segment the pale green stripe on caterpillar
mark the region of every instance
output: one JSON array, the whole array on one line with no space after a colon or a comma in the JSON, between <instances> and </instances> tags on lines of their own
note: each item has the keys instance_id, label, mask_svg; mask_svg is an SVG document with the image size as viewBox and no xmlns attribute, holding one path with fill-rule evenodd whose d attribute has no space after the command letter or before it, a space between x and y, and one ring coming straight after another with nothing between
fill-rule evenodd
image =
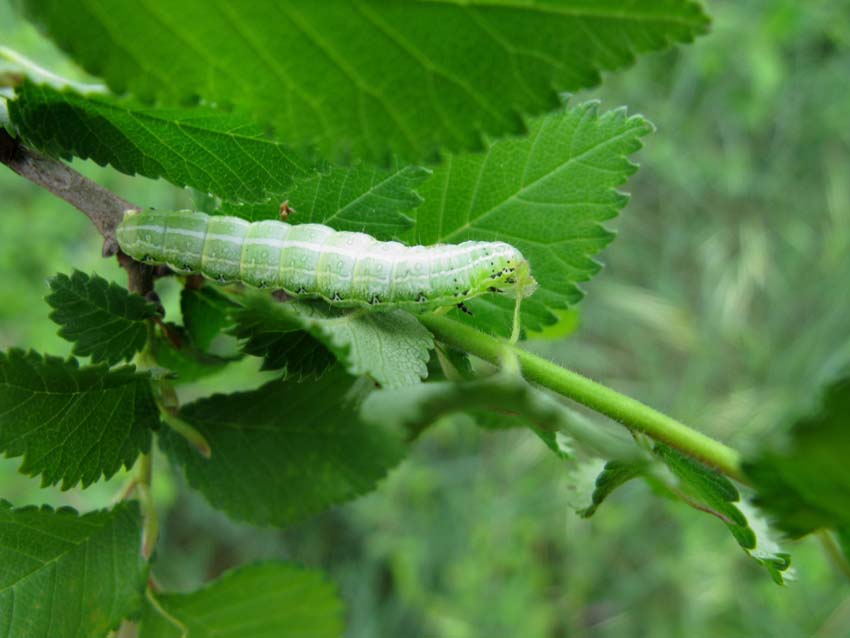
<instances>
[{"instance_id":1,"label":"pale green stripe on caterpillar","mask_svg":"<svg viewBox=\"0 0 850 638\"><path fill-rule=\"evenodd\" d=\"M293 225L276 221L248 222L239 218L184 211L128 211L117 229L116 238L123 252L140 261L166 265L179 272L200 274L222 283L240 281L253 287L281 289L291 296L321 298L334 305L425 310L454 305L488 292L504 293L520 298L530 295L537 287L528 263L519 250L504 242L467 241L457 245L407 246L398 242L383 242L363 233L340 231L318 224Z\"/></svg>"}]
</instances>

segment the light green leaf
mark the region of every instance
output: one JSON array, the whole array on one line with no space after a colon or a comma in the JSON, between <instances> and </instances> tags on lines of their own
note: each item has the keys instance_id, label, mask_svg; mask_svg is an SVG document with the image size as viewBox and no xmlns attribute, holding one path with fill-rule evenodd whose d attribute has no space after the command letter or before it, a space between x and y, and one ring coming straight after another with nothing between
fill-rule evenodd
<instances>
[{"instance_id":1,"label":"light green leaf","mask_svg":"<svg viewBox=\"0 0 850 638\"><path fill-rule=\"evenodd\" d=\"M339 359L353 376L367 374L384 387L398 387L417 383L427 375L427 363L433 344L433 337L412 314L402 311L370 312L366 310L343 310L330 307L326 304L295 301L280 303L266 295L252 295L245 300L246 312L253 317L262 317L264 325L301 328Z\"/></svg>"},{"instance_id":2,"label":"light green leaf","mask_svg":"<svg viewBox=\"0 0 850 638\"><path fill-rule=\"evenodd\" d=\"M150 0L144 3L116 3L111 0L18 0L17 5L90 73L102 76L113 91L178 105L198 96L213 104L229 104L275 126L283 139L299 147L316 147L327 154L386 158L392 150L408 161L434 156L439 147L461 150L481 147L482 137L524 132L521 113L541 113L558 106L558 92L590 87L600 82L600 71L618 69L632 63L637 53L664 49L674 42L687 42L706 30L707 19L697 4L688 0L518 0L497 2L346 0L311 2L292 0L210 4L205 0Z\"/></svg>"},{"instance_id":3,"label":"light green leaf","mask_svg":"<svg viewBox=\"0 0 850 638\"><path fill-rule=\"evenodd\" d=\"M352 375L368 374L383 387L392 388L416 384L427 375L427 364L430 350L434 347L433 337L411 313L400 310L381 312L370 312L366 310L341 311L322 304L307 304L300 301L288 304L295 313L298 323L310 334L329 349L345 366Z\"/></svg>"},{"instance_id":4,"label":"light green leaf","mask_svg":"<svg viewBox=\"0 0 850 638\"><path fill-rule=\"evenodd\" d=\"M147 578L147 567L140 550L142 521L137 506L131 503L119 505L110 511L103 510L81 515L68 508L58 510L30 507L15 509L6 501L0 501L0 634L5 638L86 638L103 636L126 616L138 612Z\"/></svg>"},{"instance_id":5,"label":"light green leaf","mask_svg":"<svg viewBox=\"0 0 850 638\"><path fill-rule=\"evenodd\" d=\"M146 606L140 627L139 638L314 638L341 638L343 631L343 606L334 586L326 581L322 573L282 563L271 562L242 567L226 573L200 590L186 594L156 594L156 603L170 618L166 617L150 603Z\"/></svg>"},{"instance_id":6,"label":"light green leaf","mask_svg":"<svg viewBox=\"0 0 850 638\"><path fill-rule=\"evenodd\" d=\"M590 279L601 267L592 257L609 243L614 235L600 224L616 216L628 198L615 189L638 169L627 157L641 147L640 138L651 131L651 125L639 115L627 117L623 108L598 114L596 103L583 103L532 122L529 137L494 142L484 153L451 156L419 190L426 200L417 213L417 224L408 239L422 244L457 243L467 240L505 241L519 248L530 262L533 274L541 288L523 302L522 324L533 331L556 321L553 311L576 303L583 297L577 283ZM498 295L489 295L468 301L473 318L454 310L455 316L480 328L510 335L514 300Z\"/></svg>"},{"instance_id":7,"label":"light green leaf","mask_svg":"<svg viewBox=\"0 0 850 638\"><path fill-rule=\"evenodd\" d=\"M234 114L201 107L178 109L153 108L106 95L81 95L69 90L61 91L27 82L16 91L16 99L8 104L13 124L27 143L45 152L65 158L78 157L93 160L102 166L107 164L126 174L165 179L178 186L189 186L231 200L263 201L272 193L283 192L295 178L313 173L311 165L281 144L266 138L250 119Z\"/></svg>"},{"instance_id":8,"label":"light green leaf","mask_svg":"<svg viewBox=\"0 0 850 638\"><path fill-rule=\"evenodd\" d=\"M54 276L48 282L52 292L45 299L53 309L49 317L61 327L59 335L74 343L73 352L79 356L90 356L93 363L104 361L111 364L130 359L145 346L147 335L146 320L157 315L156 307L138 295L132 294L120 286L96 275L89 276L79 271L74 271L70 277L61 273Z\"/></svg>"},{"instance_id":9,"label":"light green leaf","mask_svg":"<svg viewBox=\"0 0 850 638\"><path fill-rule=\"evenodd\" d=\"M256 391L214 396L188 405L181 412L181 418L197 429L211 446L211 459L204 459L178 435L166 430L161 434L162 445L174 462L183 467L190 485L201 492L213 506L235 518L262 525L284 526L369 491L403 457L405 450L400 434L388 424L365 425L357 416L357 409L348 393L352 391L353 379L337 368L316 381L297 383L290 380L272 381Z\"/></svg>"},{"instance_id":10,"label":"light green leaf","mask_svg":"<svg viewBox=\"0 0 850 638\"><path fill-rule=\"evenodd\" d=\"M825 389L819 410L795 421L787 440L779 444L763 445L744 465L744 470L756 488L755 503L766 511L780 528L796 538L822 528L850 531L850 473L847 468L850 457L850 376L843 376Z\"/></svg>"},{"instance_id":11,"label":"light green leaf","mask_svg":"<svg viewBox=\"0 0 850 638\"><path fill-rule=\"evenodd\" d=\"M0 450L8 457L24 456L20 471L31 476L40 474L44 485L62 482L62 489L68 489L80 481L84 487L103 476L109 478L123 466L130 468L139 454L150 448L150 430L159 427L159 418L147 375L136 373L134 367L126 366L110 370L104 365L79 367L77 362L14 349L0 355Z\"/></svg>"},{"instance_id":12,"label":"light green leaf","mask_svg":"<svg viewBox=\"0 0 850 638\"><path fill-rule=\"evenodd\" d=\"M265 203L250 205L223 205L219 212L238 216L254 221L265 219L281 219L280 212L281 199L286 199L292 211L285 220L291 223L318 223L328 225L338 230L364 232L382 240L397 238L414 224L411 212L424 201L415 190L431 173L428 169L415 166L395 167L391 169L379 169L359 164L349 168L327 166L318 173L298 180L286 194Z\"/></svg>"}]
</instances>

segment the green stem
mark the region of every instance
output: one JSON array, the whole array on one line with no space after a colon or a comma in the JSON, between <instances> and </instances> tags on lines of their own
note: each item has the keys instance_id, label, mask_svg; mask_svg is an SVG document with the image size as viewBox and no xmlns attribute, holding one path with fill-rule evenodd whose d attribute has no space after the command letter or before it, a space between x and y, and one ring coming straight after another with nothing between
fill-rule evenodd
<instances>
[{"instance_id":1,"label":"green stem","mask_svg":"<svg viewBox=\"0 0 850 638\"><path fill-rule=\"evenodd\" d=\"M837 569L850 580L850 563L844 555L841 549L836 542L831 533L827 530L820 530L817 534L822 545L830 560Z\"/></svg>"},{"instance_id":2,"label":"green stem","mask_svg":"<svg viewBox=\"0 0 850 638\"><path fill-rule=\"evenodd\" d=\"M500 365L506 351L513 351L518 359L524 377L540 385L586 406L619 422L631 430L641 432L713 467L734 479L746 482L741 467L740 457L737 451L632 398L501 340L442 316L427 314L420 317L423 324L440 340L496 365Z\"/></svg>"},{"instance_id":3,"label":"green stem","mask_svg":"<svg viewBox=\"0 0 850 638\"><path fill-rule=\"evenodd\" d=\"M158 537L159 528L158 517L151 489L152 475L152 459L151 454L142 454L139 459L137 474L137 483L138 497L142 508L143 518L142 551L145 560L149 560L153 553Z\"/></svg>"},{"instance_id":4,"label":"green stem","mask_svg":"<svg viewBox=\"0 0 850 638\"><path fill-rule=\"evenodd\" d=\"M184 638L189 635L188 627L166 610L163 607L155 595L152 589L148 587L145 593L149 604L165 619L181 632L180 634L181 638Z\"/></svg>"}]
</instances>

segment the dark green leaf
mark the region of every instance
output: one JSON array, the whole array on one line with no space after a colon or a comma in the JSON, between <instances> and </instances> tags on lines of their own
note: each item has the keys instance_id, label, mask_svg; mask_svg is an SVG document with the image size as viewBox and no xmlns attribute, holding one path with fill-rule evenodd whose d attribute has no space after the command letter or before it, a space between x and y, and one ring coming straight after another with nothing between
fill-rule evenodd
<instances>
[{"instance_id":1,"label":"dark green leaf","mask_svg":"<svg viewBox=\"0 0 850 638\"><path fill-rule=\"evenodd\" d=\"M211 445L211 459L204 459L178 435L166 430L161 437L162 445L173 461L183 467L190 485L202 492L212 505L237 518L257 524L284 526L373 489L386 472L400 461L406 451L399 433L387 424L364 425L358 417L356 407L348 395L355 381L337 368L317 381L297 383L290 380L274 381L255 391L216 396L185 406L180 416L199 431Z\"/></svg>"},{"instance_id":2,"label":"dark green leaf","mask_svg":"<svg viewBox=\"0 0 850 638\"><path fill-rule=\"evenodd\" d=\"M848 529L839 530L837 535L840 548L843 553L845 561L850 565L850 528L846 528Z\"/></svg>"},{"instance_id":3,"label":"dark green leaf","mask_svg":"<svg viewBox=\"0 0 850 638\"><path fill-rule=\"evenodd\" d=\"M662 49L674 42L686 42L706 30L707 20L698 5L688 0L660 0L638 3L631 0L582 0L493 2L348 0L217 3L213 11L205 0L150 0L144 3L117 3L112 0L19 0L18 6L89 72L102 76L114 91L179 105L198 96L213 104L230 104L276 126L283 139L300 147L314 147L331 154L386 158L390 150L413 161L432 156L440 146L458 150L481 147L482 137L524 132L520 113L540 113L558 106L558 92L596 85L601 71L617 69L632 63L637 53Z\"/></svg>"},{"instance_id":4,"label":"dark green leaf","mask_svg":"<svg viewBox=\"0 0 850 638\"><path fill-rule=\"evenodd\" d=\"M235 304L211 286L204 286L199 289L189 288L182 288L180 300L183 325L192 342L198 349L206 351L215 338L233 324L229 313L236 308Z\"/></svg>"},{"instance_id":5,"label":"dark green leaf","mask_svg":"<svg viewBox=\"0 0 850 638\"><path fill-rule=\"evenodd\" d=\"M0 634L5 638L86 638L103 636L126 616L139 611L147 578L147 567L140 550L142 520L136 504L122 504L109 511L102 510L81 515L68 508L58 510L30 507L13 509L8 502L0 501Z\"/></svg>"},{"instance_id":6,"label":"dark green leaf","mask_svg":"<svg viewBox=\"0 0 850 638\"><path fill-rule=\"evenodd\" d=\"M242 341L241 349L247 354L264 358L262 370L283 370L286 377L299 379L319 377L335 362L335 357L328 349L309 334L301 330L291 315L278 304L269 299L265 301L252 296L245 301L245 306L233 312L234 326L231 333Z\"/></svg>"},{"instance_id":7,"label":"dark green leaf","mask_svg":"<svg viewBox=\"0 0 850 638\"><path fill-rule=\"evenodd\" d=\"M190 186L226 199L262 202L271 193L281 192L291 184L293 177L309 175L313 169L285 146L264 137L248 118L207 108L169 109L145 107L131 101L98 94L81 95L69 90L62 91L25 82L17 91L15 100L9 103L9 113L19 133L30 145L57 156L89 158L102 165L108 164L126 174L165 179L178 186Z\"/></svg>"},{"instance_id":8,"label":"dark green leaf","mask_svg":"<svg viewBox=\"0 0 850 638\"><path fill-rule=\"evenodd\" d=\"M163 334L157 332L150 344L150 353L157 366L169 371L175 375L178 382L183 383L190 383L223 370L225 366L238 358L227 358L207 353L195 347L180 328L172 324L166 324L171 337L177 339L179 347Z\"/></svg>"},{"instance_id":9,"label":"dark green leaf","mask_svg":"<svg viewBox=\"0 0 850 638\"><path fill-rule=\"evenodd\" d=\"M424 201L415 190L431 173L425 168L410 166L386 170L358 165L350 168L326 167L322 172L298 180L286 194L264 204L246 205L223 205L220 212L239 216L252 221L263 219L280 219L281 198L287 200L291 210L286 219L289 223L318 223L328 225L338 230L367 233L379 239L386 240L395 238L414 224L411 212Z\"/></svg>"},{"instance_id":10,"label":"dark green leaf","mask_svg":"<svg viewBox=\"0 0 850 638\"><path fill-rule=\"evenodd\" d=\"M166 618L149 603L146 607L140 629L139 638L304 638L340 638L343 632L342 604L333 585L327 582L321 572L310 570L281 563L268 562L239 568L226 573L200 590L186 594L157 594L157 603L171 618Z\"/></svg>"},{"instance_id":11,"label":"dark green leaf","mask_svg":"<svg viewBox=\"0 0 850 638\"><path fill-rule=\"evenodd\" d=\"M483 154L452 155L419 190L426 200L418 210L416 226L407 239L423 244L458 243L467 240L505 241L519 248L531 264L532 272L541 287L523 303L522 325L534 331L557 320L552 311L578 302L582 296L577 284L591 278L601 267L593 258L614 236L600 224L616 216L628 197L616 190L637 168L627 157L641 147L640 138L651 131L651 125L640 116L627 117L623 108L598 115L596 103L584 103L534 121L528 138L495 141ZM487 295L467 302L473 317L455 310L455 316L478 327L506 335L510 333L514 300L501 295Z\"/></svg>"},{"instance_id":12,"label":"dark green leaf","mask_svg":"<svg viewBox=\"0 0 850 638\"><path fill-rule=\"evenodd\" d=\"M84 487L103 476L109 478L123 465L130 468L140 452L149 450L151 431L159 426L159 418L147 375L136 373L131 365L110 370L104 365L81 367L76 362L19 350L0 353L0 450L10 457L24 456L20 471L29 475L41 475L43 484L55 484L61 480L63 490L81 481Z\"/></svg>"},{"instance_id":13,"label":"dark green leaf","mask_svg":"<svg viewBox=\"0 0 850 638\"><path fill-rule=\"evenodd\" d=\"M609 461L595 479L594 486L590 499L590 504L578 510L578 514L584 518L591 517L596 511L605 499L619 487L629 481L642 475L645 468L643 465L618 461Z\"/></svg>"},{"instance_id":14,"label":"dark green leaf","mask_svg":"<svg viewBox=\"0 0 850 638\"><path fill-rule=\"evenodd\" d=\"M764 445L743 467L756 488L756 503L770 514L780 528L795 537L804 535L821 528L850 530L850 472L847 467L850 456L850 375L831 383L824 393L819 411L809 416L801 418L794 424L784 445Z\"/></svg>"},{"instance_id":15,"label":"dark green leaf","mask_svg":"<svg viewBox=\"0 0 850 638\"><path fill-rule=\"evenodd\" d=\"M156 307L138 295L132 294L120 286L96 275L89 276L79 271L74 271L71 276L58 274L49 279L49 283L52 293L45 298L53 310L49 317L61 326L59 335L74 343L73 352L79 356L91 356L92 362L104 361L111 364L130 359L145 346L147 335L146 320L156 316Z\"/></svg>"}]
</instances>

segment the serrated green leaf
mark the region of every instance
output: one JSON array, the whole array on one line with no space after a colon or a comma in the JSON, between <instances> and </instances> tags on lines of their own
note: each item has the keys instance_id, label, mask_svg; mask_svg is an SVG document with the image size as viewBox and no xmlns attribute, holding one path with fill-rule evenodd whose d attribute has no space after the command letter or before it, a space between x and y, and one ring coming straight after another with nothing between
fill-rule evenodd
<instances>
[{"instance_id":1,"label":"serrated green leaf","mask_svg":"<svg viewBox=\"0 0 850 638\"><path fill-rule=\"evenodd\" d=\"M576 508L578 515L585 519L592 516L608 496L619 487L631 480L641 476L645 470L645 466L641 464L618 461L609 461L600 469L594 468L594 478L592 490L588 490L588 497L585 502Z\"/></svg>"},{"instance_id":2,"label":"serrated green leaf","mask_svg":"<svg viewBox=\"0 0 850 638\"><path fill-rule=\"evenodd\" d=\"M120 504L110 511L103 510L81 515L68 508L58 510L30 507L15 509L6 501L0 501L0 634L6 638L85 638L103 636L126 616L139 611L147 576L147 567L140 550L142 520L135 503Z\"/></svg>"},{"instance_id":3,"label":"serrated green leaf","mask_svg":"<svg viewBox=\"0 0 850 638\"><path fill-rule=\"evenodd\" d=\"M230 314L237 306L212 286L204 286L198 289L184 287L181 291L180 302L183 325L193 344L201 350L206 351L214 339L227 329L232 326L232 320Z\"/></svg>"},{"instance_id":4,"label":"serrated green leaf","mask_svg":"<svg viewBox=\"0 0 850 638\"><path fill-rule=\"evenodd\" d=\"M674 494L693 507L713 515L722 520L740 546L758 563L765 567L777 584L782 584L791 576L790 565L790 555L782 551L769 535L770 531L756 510L741 500L738 490L727 478L715 471L663 444L656 444L655 452L679 481L675 486L669 486Z\"/></svg>"},{"instance_id":5,"label":"serrated green leaf","mask_svg":"<svg viewBox=\"0 0 850 638\"><path fill-rule=\"evenodd\" d=\"M277 199L262 204L246 205L222 205L220 213L236 215L251 221L266 219L280 220L280 199L285 199L292 209L286 220L290 223L318 223L328 225L338 230L367 233L381 240L395 239L414 224L412 211L424 201L415 190L431 173L428 169L415 166L395 167L389 170L360 165L347 168L328 166L317 174L297 180L291 189Z\"/></svg>"},{"instance_id":6,"label":"serrated green leaf","mask_svg":"<svg viewBox=\"0 0 850 638\"><path fill-rule=\"evenodd\" d=\"M601 267L592 257L609 243L614 235L600 224L616 216L628 197L616 190L638 167L627 158L641 147L641 137L651 132L651 125L639 115L627 117L623 108L598 114L596 103L583 103L531 122L529 137L494 142L484 153L451 156L419 190L426 202L418 209L416 225L408 240L423 244L458 243L467 240L505 241L521 249L541 287L522 303L522 326L536 331L557 320L552 311L577 303L583 297L577 283L590 279ZM455 317L483 329L508 335L511 331L514 300L500 295L487 295L466 302L473 316L454 310Z\"/></svg>"},{"instance_id":7,"label":"serrated green leaf","mask_svg":"<svg viewBox=\"0 0 850 638\"><path fill-rule=\"evenodd\" d=\"M207 353L195 347L180 328L168 323L168 328L172 335L176 335L180 343L178 347L164 335L157 333L150 342L150 354L158 367L170 371L179 383L190 383L221 371L230 363L240 357L227 358Z\"/></svg>"},{"instance_id":8,"label":"serrated green leaf","mask_svg":"<svg viewBox=\"0 0 850 638\"><path fill-rule=\"evenodd\" d=\"M93 363L103 361L113 364L130 359L144 347L147 337L146 320L156 316L156 307L138 295L132 294L122 287L95 274L91 276L75 270L70 277L60 273L50 278L49 283L52 292L45 299L53 309L49 317L60 326L59 335L74 343L73 352L79 356L90 356Z\"/></svg>"},{"instance_id":9,"label":"serrated green leaf","mask_svg":"<svg viewBox=\"0 0 850 638\"><path fill-rule=\"evenodd\" d=\"M109 370L105 365L79 367L77 362L14 349L0 355L0 450L8 457L24 456L20 471L31 476L40 474L44 485L62 482L62 490L81 482L84 487L103 476L109 478L123 466L130 468L138 455L150 448L151 430L159 426L159 414L152 395L148 376L136 372L132 365Z\"/></svg>"},{"instance_id":10,"label":"serrated green leaf","mask_svg":"<svg viewBox=\"0 0 850 638\"><path fill-rule=\"evenodd\" d=\"M284 191L295 177L305 176L313 172L311 165L285 146L267 138L248 118L208 108L170 109L145 107L129 100L95 94L81 95L70 90L60 91L49 87L28 82L16 90L16 99L9 103L9 114L19 134L32 146L59 157L91 159L102 165L109 165L126 174L165 179L173 184L213 193L224 199L262 201L271 194Z\"/></svg>"},{"instance_id":11,"label":"serrated green leaf","mask_svg":"<svg viewBox=\"0 0 850 638\"><path fill-rule=\"evenodd\" d=\"M111 89L178 105L200 96L210 103L230 104L276 126L282 138L300 147L314 147L334 156L346 154L384 159L390 150L412 161L433 156L440 146L458 150L481 147L482 134L493 136L524 131L521 113L540 113L558 106L558 93L598 84L601 71L621 68L632 63L637 53L662 49L674 42L687 42L706 29L707 19L697 4L688 0L664 0L636 3L631 0L538 0L498 2L422 1L386 2L382 0L308 2L283 0L234 4L217 2L214 12L205 0L153 0L143 4L93 0L18 0L17 5L88 71L104 77Z\"/></svg>"},{"instance_id":12,"label":"serrated green leaf","mask_svg":"<svg viewBox=\"0 0 850 638\"><path fill-rule=\"evenodd\" d=\"M343 606L334 586L326 580L321 572L285 564L271 562L243 567L227 572L198 591L186 594L157 594L156 602L171 618L166 618L149 603L146 607L140 627L139 638L305 638L339 638L343 632Z\"/></svg>"},{"instance_id":13,"label":"serrated green leaf","mask_svg":"<svg viewBox=\"0 0 850 638\"><path fill-rule=\"evenodd\" d=\"M265 301L249 296L243 307L233 311L232 316L235 323L230 333L241 340L241 348L244 353L263 358L262 370L283 370L286 377L296 379L315 378L321 376L336 360L333 354L323 345L309 334L303 331L288 312L269 299Z\"/></svg>"},{"instance_id":14,"label":"serrated green leaf","mask_svg":"<svg viewBox=\"0 0 850 638\"><path fill-rule=\"evenodd\" d=\"M326 304L300 301L276 302L273 298L263 295L251 295L245 301L245 311L236 313L237 322L236 335L243 335L243 314L264 326L304 330L342 362L352 375L367 374L384 387L397 387L417 383L427 375L427 363L433 344L433 337L412 314L402 311L370 312L366 310L347 310L332 308Z\"/></svg>"},{"instance_id":15,"label":"serrated green leaf","mask_svg":"<svg viewBox=\"0 0 850 638\"><path fill-rule=\"evenodd\" d=\"M794 424L784 444L764 445L744 464L744 470L756 489L755 503L769 514L780 528L796 538L822 528L850 530L850 473L847 468L850 455L850 376L843 376L825 389L819 411L798 419Z\"/></svg>"},{"instance_id":16,"label":"serrated green leaf","mask_svg":"<svg viewBox=\"0 0 850 638\"><path fill-rule=\"evenodd\" d=\"M204 459L177 434L164 430L160 438L163 447L175 463L183 467L190 485L201 492L213 506L236 518L263 525L284 526L371 490L386 473L402 459L405 449L400 433L387 424L366 425L358 418L356 407L347 395L355 381L338 368L316 381L295 382L290 380L272 381L256 391L214 396L188 405L180 413L181 418L197 429L211 446L211 459Z\"/></svg>"}]
</instances>

